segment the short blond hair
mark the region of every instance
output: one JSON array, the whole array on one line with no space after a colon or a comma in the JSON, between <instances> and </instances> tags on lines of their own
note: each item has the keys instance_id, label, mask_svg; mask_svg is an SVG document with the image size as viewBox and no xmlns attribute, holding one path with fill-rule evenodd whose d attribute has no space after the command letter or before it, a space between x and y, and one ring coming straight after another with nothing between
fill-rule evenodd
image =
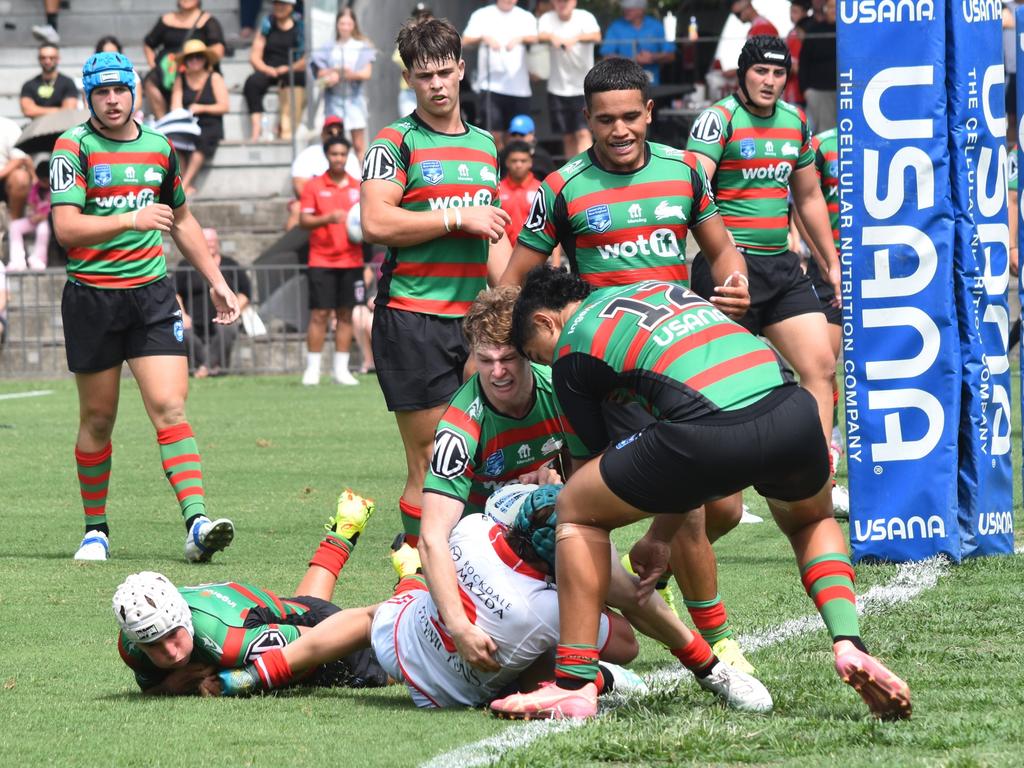
<instances>
[{"instance_id":1,"label":"short blond hair","mask_svg":"<svg viewBox=\"0 0 1024 768\"><path fill-rule=\"evenodd\" d=\"M511 345L511 328L512 310L521 289L517 286L502 286L494 288L488 288L480 291L464 318L463 327L470 349L486 346L502 346Z\"/></svg>"}]
</instances>

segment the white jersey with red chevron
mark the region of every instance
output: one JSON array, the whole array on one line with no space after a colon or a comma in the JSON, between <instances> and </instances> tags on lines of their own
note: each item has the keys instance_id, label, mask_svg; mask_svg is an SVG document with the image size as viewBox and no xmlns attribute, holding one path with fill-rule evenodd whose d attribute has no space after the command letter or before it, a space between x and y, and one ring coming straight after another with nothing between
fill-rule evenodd
<instances>
[{"instance_id":1,"label":"white jersey with red chevron","mask_svg":"<svg viewBox=\"0 0 1024 768\"><path fill-rule=\"evenodd\" d=\"M559 632L557 592L544 575L521 560L506 543L503 527L484 515L476 514L463 518L451 533L449 544L463 605L469 619L493 639L498 647L496 658L502 669L492 674L472 668L460 657L428 591L400 593L378 609L373 628L373 647L385 668L393 666L410 689L415 701L422 706L477 706L491 700L518 677L537 657L557 646ZM599 645L603 645L608 635L608 619L602 614Z\"/></svg>"}]
</instances>

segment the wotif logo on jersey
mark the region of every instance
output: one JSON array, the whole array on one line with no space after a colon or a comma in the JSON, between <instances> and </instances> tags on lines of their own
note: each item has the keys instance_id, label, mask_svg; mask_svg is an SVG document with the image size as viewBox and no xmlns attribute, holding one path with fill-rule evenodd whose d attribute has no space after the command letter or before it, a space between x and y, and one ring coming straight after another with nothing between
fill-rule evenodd
<instances>
[{"instance_id":1,"label":"wotif logo on jersey","mask_svg":"<svg viewBox=\"0 0 1024 768\"><path fill-rule=\"evenodd\" d=\"M777 181L781 184L787 184L793 169L792 163L783 161L773 165L754 168L742 168L742 176L744 180L758 180L773 179Z\"/></svg>"},{"instance_id":2,"label":"wotif logo on jersey","mask_svg":"<svg viewBox=\"0 0 1024 768\"><path fill-rule=\"evenodd\" d=\"M629 240L625 242L598 245L597 249L603 259L622 258L627 258L639 255L653 255L663 258L684 258L675 231L665 227L654 230L649 236L641 235L634 240Z\"/></svg>"},{"instance_id":3,"label":"wotif logo on jersey","mask_svg":"<svg viewBox=\"0 0 1024 768\"><path fill-rule=\"evenodd\" d=\"M492 190L486 189L480 189L472 194L466 192L461 195L454 195L442 197L432 197L428 199L431 210L437 210L447 208L460 208L474 206L485 206L490 204L493 198L493 194Z\"/></svg>"},{"instance_id":4,"label":"wotif logo on jersey","mask_svg":"<svg viewBox=\"0 0 1024 768\"><path fill-rule=\"evenodd\" d=\"M95 198L94 203L101 208L122 208L139 209L155 203L155 194L151 188L145 188L135 192L131 192L126 195L113 195Z\"/></svg>"}]
</instances>

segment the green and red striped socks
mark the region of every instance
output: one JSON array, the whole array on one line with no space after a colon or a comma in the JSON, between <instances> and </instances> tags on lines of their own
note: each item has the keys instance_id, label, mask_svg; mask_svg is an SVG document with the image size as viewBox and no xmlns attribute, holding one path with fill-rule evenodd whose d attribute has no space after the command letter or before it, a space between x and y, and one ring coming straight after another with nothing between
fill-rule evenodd
<instances>
[{"instance_id":1,"label":"green and red striped socks","mask_svg":"<svg viewBox=\"0 0 1024 768\"><path fill-rule=\"evenodd\" d=\"M187 528L196 516L206 516L201 460L193 433L188 423L183 423L158 430L157 437L164 472L176 495Z\"/></svg>"},{"instance_id":2,"label":"green and red striped socks","mask_svg":"<svg viewBox=\"0 0 1024 768\"><path fill-rule=\"evenodd\" d=\"M404 497L399 498L399 506L403 531L405 535L405 543L414 548L417 546L420 532L422 508L414 505L406 501Z\"/></svg>"},{"instance_id":3,"label":"green and red striped socks","mask_svg":"<svg viewBox=\"0 0 1024 768\"><path fill-rule=\"evenodd\" d=\"M713 599L704 601L683 600L695 626L707 643L712 645L724 638L731 637L733 633L724 604L717 593Z\"/></svg>"},{"instance_id":4,"label":"green and red striped socks","mask_svg":"<svg viewBox=\"0 0 1024 768\"><path fill-rule=\"evenodd\" d=\"M97 530L109 535L106 517L106 504L112 460L112 447L109 441L104 448L96 452L87 452L75 447L75 457L85 520L85 528L86 532Z\"/></svg>"},{"instance_id":5,"label":"green and red striped socks","mask_svg":"<svg viewBox=\"0 0 1024 768\"><path fill-rule=\"evenodd\" d=\"M700 635L695 635L687 645L677 649L669 649L671 654L677 658L683 665L697 676L702 677L707 676L717 659L707 641Z\"/></svg>"},{"instance_id":6,"label":"green and red striped socks","mask_svg":"<svg viewBox=\"0 0 1024 768\"><path fill-rule=\"evenodd\" d=\"M579 689L592 682L596 682L599 674L599 651L595 645L587 645L559 644L556 649L555 666L555 678L557 686L570 689Z\"/></svg>"},{"instance_id":7,"label":"green and red striped socks","mask_svg":"<svg viewBox=\"0 0 1024 768\"><path fill-rule=\"evenodd\" d=\"M801 577L805 589L814 602L833 640L840 638L859 638L860 634L854 587L855 576L850 559L847 555L839 553L829 553L813 559L801 568Z\"/></svg>"}]
</instances>

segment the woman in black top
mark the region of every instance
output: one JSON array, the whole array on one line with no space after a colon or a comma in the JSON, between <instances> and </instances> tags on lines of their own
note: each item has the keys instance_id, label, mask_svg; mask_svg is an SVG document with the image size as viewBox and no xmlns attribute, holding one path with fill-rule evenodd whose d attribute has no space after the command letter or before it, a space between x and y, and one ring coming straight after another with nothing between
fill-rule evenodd
<instances>
[{"instance_id":1,"label":"woman in black top","mask_svg":"<svg viewBox=\"0 0 1024 768\"><path fill-rule=\"evenodd\" d=\"M200 39L219 61L225 53L223 28L217 19L201 9L201 0L177 0L177 10L163 15L144 38L144 52L150 71L144 81L144 93L157 120L167 113L172 87L171 78L168 72L176 71L179 62L164 62L166 56L179 54L187 39Z\"/></svg>"},{"instance_id":2,"label":"woman in black top","mask_svg":"<svg viewBox=\"0 0 1024 768\"><path fill-rule=\"evenodd\" d=\"M195 191L193 183L205 160L212 160L220 141L224 138L223 116L229 109L228 89L223 77L212 68L216 62L215 55L200 40L187 40L182 51L182 67L173 87L171 98L171 109L187 108L196 118L202 134L195 141L196 149L185 158L181 179L187 197L191 197Z\"/></svg>"},{"instance_id":3,"label":"woman in black top","mask_svg":"<svg viewBox=\"0 0 1024 768\"><path fill-rule=\"evenodd\" d=\"M270 14L263 22L254 40L250 55L250 62L255 72L247 78L243 90L251 121L251 137L255 141L260 139L262 130L263 98L271 85L279 85L280 120L279 131L280 138L287 140L291 138L292 124L290 105L294 94L295 114L301 114L305 98L305 77L304 32L301 20L293 15L295 0L274 0ZM294 73L294 90L290 92L290 72Z\"/></svg>"}]
</instances>

